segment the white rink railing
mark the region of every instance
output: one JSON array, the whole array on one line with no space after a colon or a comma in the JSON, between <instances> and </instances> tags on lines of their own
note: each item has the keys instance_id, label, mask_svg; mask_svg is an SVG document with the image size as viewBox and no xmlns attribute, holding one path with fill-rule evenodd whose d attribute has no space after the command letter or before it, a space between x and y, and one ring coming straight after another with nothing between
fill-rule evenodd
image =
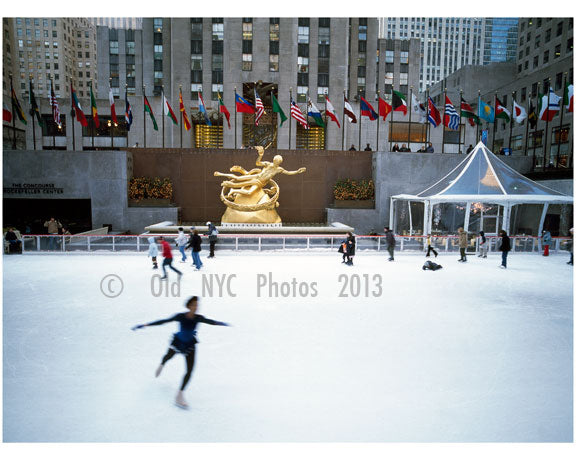
<instances>
[{"instance_id":1,"label":"white rink railing","mask_svg":"<svg viewBox=\"0 0 576 460\"><path fill-rule=\"evenodd\" d=\"M22 253L57 252L147 252L149 247L148 238L152 236L164 236L174 249L175 234L111 235L71 235L23 235ZM251 235L219 234L216 250L247 251L272 251L295 250L299 251L332 250L337 251L346 235L281 235L259 234ZM426 238L421 236L395 236L396 242L395 251L423 252L427 251ZM542 250L541 239L529 236L511 236L512 252L538 252ZM356 236L356 251L386 251L386 236ZM458 235L434 237L433 246L439 252L459 252ZM563 250L563 243L570 239L566 237L558 237L554 239L549 251L555 252ZM488 252L498 252L499 237L487 237ZM475 252L477 248L477 240L472 240L466 252ZM208 237L203 237L203 250L208 249Z\"/></svg>"}]
</instances>

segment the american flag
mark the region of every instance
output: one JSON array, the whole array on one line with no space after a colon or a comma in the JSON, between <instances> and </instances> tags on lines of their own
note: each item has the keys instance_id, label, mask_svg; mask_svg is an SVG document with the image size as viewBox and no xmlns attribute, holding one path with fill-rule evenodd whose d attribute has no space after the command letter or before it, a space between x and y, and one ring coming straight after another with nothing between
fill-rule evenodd
<instances>
[{"instance_id":1,"label":"american flag","mask_svg":"<svg viewBox=\"0 0 576 460\"><path fill-rule=\"evenodd\" d=\"M264 106L261 99L255 89L255 104L256 110L255 125L257 126L259 125L259 121L263 114L265 113Z\"/></svg>"},{"instance_id":2,"label":"american flag","mask_svg":"<svg viewBox=\"0 0 576 460\"><path fill-rule=\"evenodd\" d=\"M291 99L291 117L297 120L304 128L305 129L309 129L309 127L308 123L306 119L297 105L294 101L295 100Z\"/></svg>"},{"instance_id":3,"label":"american flag","mask_svg":"<svg viewBox=\"0 0 576 460\"><path fill-rule=\"evenodd\" d=\"M53 119L56 124L57 124L59 128L61 125L59 109L59 106L55 95L54 90L53 82L51 80L51 89L50 102L52 109Z\"/></svg>"}]
</instances>

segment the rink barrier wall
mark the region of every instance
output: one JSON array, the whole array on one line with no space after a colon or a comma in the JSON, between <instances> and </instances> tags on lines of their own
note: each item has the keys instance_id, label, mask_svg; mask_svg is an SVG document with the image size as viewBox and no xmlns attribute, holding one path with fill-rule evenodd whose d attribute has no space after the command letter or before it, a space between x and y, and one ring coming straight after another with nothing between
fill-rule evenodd
<instances>
[{"instance_id":1,"label":"rink barrier wall","mask_svg":"<svg viewBox=\"0 0 576 460\"><path fill-rule=\"evenodd\" d=\"M175 239L175 234L156 234L130 235L60 235L56 236L46 235L22 235L22 253L62 253L85 252L148 252L148 237L153 236L163 236L169 240ZM336 251L347 235L281 235L259 234L250 235L242 234L222 234L218 236L217 250L241 251L245 250L260 251ZM426 236L396 236L395 251L419 253L427 252ZM542 251L541 238L529 236L510 236L512 252L534 253ZM378 252L387 250L385 235L356 235L356 251L371 251ZM434 237L433 246L438 252L459 252L458 235L453 235ZM550 252L563 251L565 242L569 241L570 237L554 237ZM498 252L498 236L487 236L488 252ZM467 249L468 254L477 251L478 239L472 238ZM206 239L203 243L204 252L209 247ZM178 257L177 251L174 256ZM176 251L176 246L172 245Z\"/></svg>"}]
</instances>

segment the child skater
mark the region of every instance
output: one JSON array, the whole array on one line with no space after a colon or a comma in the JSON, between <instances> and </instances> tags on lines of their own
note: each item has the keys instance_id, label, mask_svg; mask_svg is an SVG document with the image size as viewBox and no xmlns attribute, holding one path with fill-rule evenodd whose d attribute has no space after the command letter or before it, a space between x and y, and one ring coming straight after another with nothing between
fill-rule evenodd
<instances>
[{"instance_id":1,"label":"child skater","mask_svg":"<svg viewBox=\"0 0 576 460\"><path fill-rule=\"evenodd\" d=\"M148 238L149 244L149 248L148 257L152 257L153 269L158 269L157 259L158 251L158 247L157 245L154 237L150 237Z\"/></svg>"},{"instance_id":2,"label":"child skater","mask_svg":"<svg viewBox=\"0 0 576 460\"><path fill-rule=\"evenodd\" d=\"M194 365L195 359L195 346L198 342L196 338L196 328L199 322L212 325L229 326L227 323L205 318L204 316L196 314L198 306L198 296L193 296L187 301L186 306L189 311L185 313L180 313L175 315L170 318L156 321L140 325L134 326L132 330L140 329L149 326L155 326L175 321L180 323L180 331L173 335L173 339L169 348L156 371L155 376L159 376L166 362L170 360L176 353L181 353L185 356L187 369L182 382L180 389L177 394L175 404L182 408L188 408L188 404L184 398L184 391L190 379Z\"/></svg>"}]
</instances>

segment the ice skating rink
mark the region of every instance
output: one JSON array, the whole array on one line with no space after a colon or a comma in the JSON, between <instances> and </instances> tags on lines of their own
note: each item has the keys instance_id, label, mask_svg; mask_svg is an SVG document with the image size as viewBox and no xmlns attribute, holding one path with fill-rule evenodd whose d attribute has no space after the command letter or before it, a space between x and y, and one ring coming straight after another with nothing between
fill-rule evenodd
<instances>
[{"instance_id":1,"label":"ice skating rink","mask_svg":"<svg viewBox=\"0 0 576 460\"><path fill-rule=\"evenodd\" d=\"M436 272L422 271L424 256L399 253L392 264L385 254L357 254L354 268L342 265L338 254L283 253L217 253L216 259L205 259L201 273L175 259L174 265L185 272L178 294L175 273L168 275L171 292L158 294L158 282L145 255L43 255L3 256L3 442L571 442L573 437L573 271L566 252L548 257L510 254L508 270L500 270L498 254L483 260L470 255L468 264L458 264L456 254L437 257L444 269ZM131 326L167 317L183 310L186 297L201 295L199 314L232 324L229 328L199 324L196 367L186 393L190 410L181 410L172 403L186 368L180 354L168 363L159 379L153 376L177 326L176 322L131 332ZM213 280L213 293L203 292L203 281ZM222 282L222 297L218 296L216 276ZM270 289L270 282L278 283L278 297Z\"/></svg>"}]
</instances>

